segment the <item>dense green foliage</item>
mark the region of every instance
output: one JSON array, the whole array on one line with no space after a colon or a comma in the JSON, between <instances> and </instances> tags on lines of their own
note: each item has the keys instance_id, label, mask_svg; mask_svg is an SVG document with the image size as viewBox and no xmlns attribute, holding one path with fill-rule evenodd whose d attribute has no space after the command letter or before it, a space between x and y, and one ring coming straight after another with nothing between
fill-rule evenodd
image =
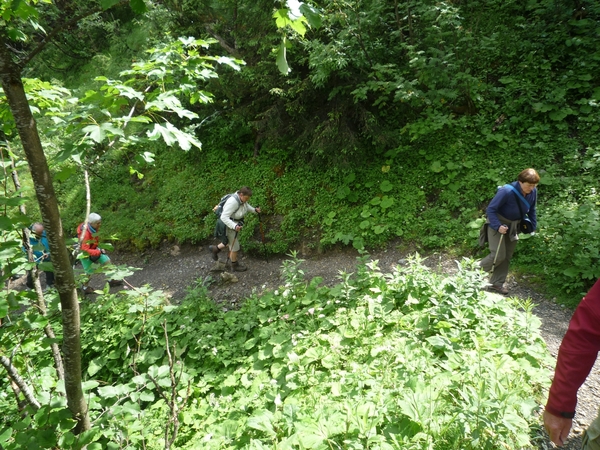
<instances>
[{"instance_id":1,"label":"dense green foliage","mask_svg":"<svg viewBox=\"0 0 600 450\"><path fill-rule=\"evenodd\" d=\"M600 58L597 47L599 6L593 1L564 5L542 0L529 2L397 3L375 1L357 4L322 2L322 28L309 30L304 39L289 33L291 73L283 79L268 54L281 34L267 21L255 21L261 4L238 5L233 15L229 6L191 1L169 6L170 11L153 8L148 21L126 22L130 38L138 43L124 48L122 39L107 40L104 55L87 63L81 76L64 79L77 91L90 89L89 72L117 77L115 61L126 61L125 54L140 60L137 50L154 42L140 38L149 26L185 34L204 34L200 24L228 51L248 62L240 73L225 70L199 87L213 93L212 103L183 105L205 119L193 129L203 148L182 154L158 144L113 152L98 160L92 181L93 208L107 218L104 229L120 237L122 246L137 249L169 240L200 243L211 236L214 219L210 211L221 195L248 184L256 191L252 202L264 207L269 251L284 253L302 243L319 249L334 245L375 246L397 239L429 249L450 249L475 255L474 230L466 226L481 217L497 186L512 181L523 167L535 167L541 174L538 236L520 245L515 263L548 276L547 284L575 302L597 277L599 240L595 237L598 132L600 87L598 80ZM71 229L82 219L83 179L72 176L60 183L67 226ZM254 219L241 237L245 250L251 251L260 245ZM155 166L148 166L138 155L155 154ZM214 44L208 53L220 51Z\"/></svg>"},{"instance_id":2,"label":"dense green foliage","mask_svg":"<svg viewBox=\"0 0 600 450\"><path fill-rule=\"evenodd\" d=\"M14 359L16 365L29 367L33 378L43 379L38 396L48 403L32 418L19 419L10 398L0 400L6 423L11 423L15 435L3 434L1 443L5 449L20 448L36 441L39 448L80 448L85 441L89 448L163 448L178 423L177 448L230 449L298 448L445 449L526 448L530 445L536 422L534 413L543 389L548 386L550 359L538 331L540 321L531 313L532 305L489 295L481 290L483 273L472 270L473 262L463 261L457 276L446 278L431 272L416 259L386 276L365 257L354 274L342 274L338 286L323 287L319 278L305 281L299 260L290 259L283 268L284 283L278 290L249 298L239 310L224 312L216 307L200 284L179 307L166 304L159 293L146 290L103 296L97 302L85 304L82 311L82 339L93 430L76 439L69 430L75 423L64 414L64 403L41 342L41 318L31 309L5 331L4 338L23 342ZM21 324L31 325L25 336Z\"/></svg>"},{"instance_id":3,"label":"dense green foliage","mask_svg":"<svg viewBox=\"0 0 600 450\"><path fill-rule=\"evenodd\" d=\"M71 25L27 67L25 82L60 198L64 228L72 234L85 212L84 169L91 175L92 209L103 215L103 234L124 249L139 250L168 241L199 243L210 239L215 219L211 209L222 195L247 184L255 190L251 203L262 206L268 252L286 253L301 246L322 250L341 244L368 249L389 243L480 256L475 240L486 206L498 186L511 181L527 166L539 170L538 234L520 242L513 268L539 274L543 282L575 303L600 273L598 218L600 59L600 5L593 0L465 1L320 1L320 26L302 32L274 21L271 1L136 1ZM17 410L3 371L0 405L5 414L0 443L5 448L31 447L90 448L268 448L528 448L535 425L533 412L548 381L548 360L529 305L484 296L481 275L462 266L457 277L442 279L415 264L386 276L367 264L332 289L304 279L295 261L285 267L286 284L280 290L251 296L238 311L221 312L208 300L201 281L181 306L166 305L162 293L144 289L86 304L82 314L83 346L93 429L77 437L47 350L53 340L40 333L50 323L61 337L57 318L40 316L31 308L13 315L33 294L2 291L0 306L2 348L9 350L12 363L34 389L41 409L24 415ZM25 188L13 193L5 177L3 228L23 226L38 218L33 202L26 170L19 171ZM0 95L2 167L22 156L6 98ZM15 232L1 233L2 280L28 268ZM42 28L88 5L71 1L75 9L41 0L37 8ZM245 252L263 251L255 216L250 216L240 237ZM31 50L34 22L25 27L19 49ZM292 72L281 76L283 46ZM30 218L13 210L26 200ZM28 2L11 2L17 8L27 8ZM103 0L105 8L118 2Z\"/></svg>"}]
</instances>

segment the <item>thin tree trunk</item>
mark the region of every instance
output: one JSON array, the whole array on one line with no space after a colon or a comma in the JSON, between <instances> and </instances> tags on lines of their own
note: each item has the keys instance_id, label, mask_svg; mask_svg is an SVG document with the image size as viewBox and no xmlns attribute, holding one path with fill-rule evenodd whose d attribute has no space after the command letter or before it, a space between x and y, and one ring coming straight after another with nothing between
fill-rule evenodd
<instances>
[{"instance_id":1,"label":"thin tree trunk","mask_svg":"<svg viewBox=\"0 0 600 450\"><path fill-rule=\"evenodd\" d=\"M64 370L59 345L53 342L50 347L52 351L58 378L60 380L64 380ZM11 165L11 177L17 193L20 190L21 186L14 160L9 148L10 161ZM40 296L38 292L38 308L43 316L46 316L47 310L43 295ZM30 260L33 260L33 256L30 252L28 230L23 230L24 234L24 243L27 249ZM44 331L47 337L54 341L55 338L55 334L49 323L44 327ZM34 273L34 283L36 286L36 291L38 291L39 278L39 271L35 270ZM26 207L22 203L19 207L20 212L24 215L26 215ZM4 154L0 148L0 154L3 164L5 161ZM5 183L5 196L6 194L6 187L9 183ZM7 179L6 168L5 171L5 179ZM41 293L41 285L39 290ZM6 167L5 163L3 166Z\"/></svg>"},{"instance_id":2,"label":"thin tree trunk","mask_svg":"<svg viewBox=\"0 0 600 450\"><path fill-rule=\"evenodd\" d=\"M64 367L65 371L65 388L68 406L78 424L75 431L80 432L91 428L87 406L83 393L81 381L81 344L79 307L74 277L61 221L57 199L54 190L47 161L41 143L34 118L31 112L22 82L20 69L13 61L6 44L0 35L0 80L16 124L27 159L48 238L62 310Z\"/></svg>"},{"instance_id":3,"label":"thin tree trunk","mask_svg":"<svg viewBox=\"0 0 600 450\"><path fill-rule=\"evenodd\" d=\"M12 382L14 382L18 387L20 391L24 396L28 403L36 410L40 409L40 404L34 396L31 390L20 376L8 358L0 354L0 363L6 370Z\"/></svg>"}]
</instances>

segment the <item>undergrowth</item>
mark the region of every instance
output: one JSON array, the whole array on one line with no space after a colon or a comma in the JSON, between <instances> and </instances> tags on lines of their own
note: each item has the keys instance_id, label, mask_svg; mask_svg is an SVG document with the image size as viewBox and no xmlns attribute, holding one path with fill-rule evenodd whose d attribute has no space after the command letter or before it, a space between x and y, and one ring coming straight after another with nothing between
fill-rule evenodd
<instances>
[{"instance_id":1,"label":"undergrowth","mask_svg":"<svg viewBox=\"0 0 600 450\"><path fill-rule=\"evenodd\" d=\"M74 422L66 417L60 384L48 377L51 361L40 362L33 348L23 347L15 354L15 362L32 358L39 375L46 374L43 397L49 402L43 413L21 422L13 412L6 415L15 419L12 435L3 435L3 448L12 449L26 436L41 436L41 429L53 435L61 448L80 448L85 440L88 449L113 448L162 448L170 438L179 449L306 449L347 448L460 449L531 448L530 437L537 424L535 412L548 383L551 359L539 334L539 321L532 313L532 303L490 295L482 290L484 274L475 269L473 260L461 261L457 275L443 278L423 266L417 255L405 266L384 275L367 256L362 257L356 273L341 273L338 286L324 287L320 278L305 280L300 259L293 257L283 264L284 284L277 290L249 297L239 310L223 312L208 297L200 282L180 306L166 304L161 293L147 290L104 296L82 308L82 342L87 391L94 428L78 438L70 433ZM3 399L3 411L12 411L15 403Z\"/></svg>"}]
</instances>

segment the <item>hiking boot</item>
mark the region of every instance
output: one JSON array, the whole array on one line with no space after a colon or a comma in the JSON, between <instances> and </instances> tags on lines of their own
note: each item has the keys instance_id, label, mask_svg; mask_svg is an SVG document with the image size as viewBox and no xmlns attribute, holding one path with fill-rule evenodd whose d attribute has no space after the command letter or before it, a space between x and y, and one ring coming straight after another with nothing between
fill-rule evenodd
<instances>
[{"instance_id":1,"label":"hiking boot","mask_svg":"<svg viewBox=\"0 0 600 450\"><path fill-rule=\"evenodd\" d=\"M233 262L232 261L231 266L233 271L240 271L238 272L246 271L248 267L242 264L237 261Z\"/></svg>"},{"instance_id":2,"label":"hiking boot","mask_svg":"<svg viewBox=\"0 0 600 450\"><path fill-rule=\"evenodd\" d=\"M211 250L213 260L218 261L218 253L222 250L216 246L210 245L209 248L210 252Z\"/></svg>"},{"instance_id":3,"label":"hiking boot","mask_svg":"<svg viewBox=\"0 0 600 450\"><path fill-rule=\"evenodd\" d=\"M91 287L87 286L83 286L81 289L83 294L85 295L94 293L94 289Z\"/></svg>"},{"instance_id":4,"label":"hiking boot","mask_svg":"<svg viewBox=\"0 0 600 450\"><path fill-rule=\"evenodd\" d=\"M123 285L123 281L121 280L109 280L108 282L110 287L114 287Z\"/></svg>"},{"instance_id":5,"label":"hiking boot","mask_svg":"<svg viewBox=\"0 0 600 450\"><path fill-rule=\"evenodd\" d=\"M490 288L491 290L503 295L507 295L509 292L507 288L502 285L491 285Z\"/></svg>"}]
</instances>

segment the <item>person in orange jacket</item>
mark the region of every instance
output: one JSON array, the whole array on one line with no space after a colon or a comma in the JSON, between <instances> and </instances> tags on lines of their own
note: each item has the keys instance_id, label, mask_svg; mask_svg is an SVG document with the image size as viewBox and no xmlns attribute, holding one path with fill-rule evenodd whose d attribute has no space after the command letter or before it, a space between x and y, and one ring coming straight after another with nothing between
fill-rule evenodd
<instances>
[{"instance_id":1,"label":"person in orange jacket","mask_svg":"<svg viewBox=\"0 0 600 450\"><path fill-rule=\"evenodd\" d=\"M94 272L93 264L106 265L112 263L105 250L99 247L99 239L97 235L101 225L102 220L100 215L96 213L92 213L88 216L87 227L84 228L85 222L80 224L77 228L77 235L79 239L81 251L88 256L80 259L84 270L88 277L82 287L83 294L89 294L94 292L93 288L89 287L89 276ZM109 286L117 286L123 283L119 280L109 280Z\"/></svg>"}]
</instances>

